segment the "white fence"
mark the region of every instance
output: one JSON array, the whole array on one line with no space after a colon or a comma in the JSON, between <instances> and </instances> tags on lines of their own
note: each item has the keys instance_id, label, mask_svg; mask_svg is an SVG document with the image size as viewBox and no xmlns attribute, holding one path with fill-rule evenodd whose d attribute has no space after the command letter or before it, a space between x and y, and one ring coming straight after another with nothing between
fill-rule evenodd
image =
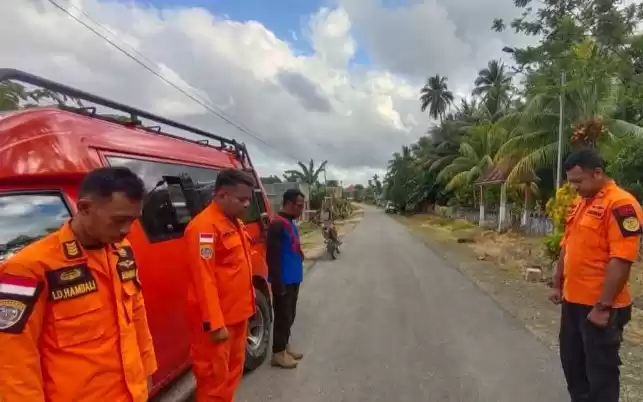
<instances>
[{"instance_id":1,"label":"white fence","mask_svg":"<svg viewBox=\"0 0 643 402\"><path fill-rule=\"evenodd\" d=\"M509 206L506 212L505 222L502 224L503 229L516 229L530 235L545 235L550 233L553 229L553 221L543 212L529 212L525 213ZM455 218L464 219L479 225L480 217L480 212L478 209L454 207L438 207L435 212L441 214L445 215L450 218ZM480 226L496 230L500 227L499 216L499 210L486 208L484 215L484 223Z\"/></svg>"}]
</instances>

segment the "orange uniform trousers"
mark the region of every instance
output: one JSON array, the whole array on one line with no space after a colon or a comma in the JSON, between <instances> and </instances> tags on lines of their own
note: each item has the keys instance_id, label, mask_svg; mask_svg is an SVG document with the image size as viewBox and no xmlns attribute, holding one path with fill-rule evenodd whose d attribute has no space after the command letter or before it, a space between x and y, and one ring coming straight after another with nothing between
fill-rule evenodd
<instances>
[{"instance_id":1,"label":"orange uniform trousers","mask_svg":"<svg viewBox=\"0 0 643 402\"><path fill-rule=\"evenodd\" d=\"M229 337L227 341L217 344L210 341L207 333L199 334L200 339L192 344L193 371L197 381L196 402L232 402L235 391L240 382L243 372L247 334L247 320L227 327Z\"/></svg>"}]
</instances>

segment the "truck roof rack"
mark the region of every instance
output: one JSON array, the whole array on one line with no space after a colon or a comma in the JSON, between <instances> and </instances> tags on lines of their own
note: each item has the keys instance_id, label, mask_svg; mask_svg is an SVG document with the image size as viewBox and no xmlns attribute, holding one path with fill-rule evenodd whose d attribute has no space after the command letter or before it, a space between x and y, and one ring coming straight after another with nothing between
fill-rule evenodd
<instances>
[{"instance_id":1,"label":"truck roof rack","mask_svg":"<svg viewBox=\"0 0 643 402\"><path fill-rule=\"evenodd\" d=\"M113 116L97 114L94 106L83 106L75 107L64 105L57 105L63 110L98 119L145 130L152 133L202 145L214 147L220 149L233 151L241 162L244 168L252 167L245 144L178 122L129 106L80 90L16 69L0 68L0 82L11 80L29 84L60 94L65 95L75 100L91 102L96 105L103 106L129 115L129 120L124 120ZM206 140L193 140L181 136L163 132L160 126L143 126L139 118L143 118L164 125L205 137ZM209 139L220 144L219 147L209 143Z\"/></svg>"}]
</instances>

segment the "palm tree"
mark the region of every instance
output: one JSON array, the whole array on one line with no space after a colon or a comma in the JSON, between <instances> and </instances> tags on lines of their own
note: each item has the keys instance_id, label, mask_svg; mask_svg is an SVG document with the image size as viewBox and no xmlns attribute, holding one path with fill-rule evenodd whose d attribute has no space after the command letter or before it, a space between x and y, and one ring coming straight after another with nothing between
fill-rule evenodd
<instances>
[{"instance_id":1,"label":"palm tree","mask_svg":"<svg viewBox=\"0 0 643 402\"><path fill-rule=\"evenodd\" d=\"M307 166L301 162L297 162L301 170L288 170L284 172L284 178L288 181L297 181L305 183L312 186L319 184L319 176L323 170L324 172L328 161L323 161L316 169L313 159L311 159L308 166Z\"/></svg>"},{"instance_id":2,"label":"palm tree","mask_svg":"<svg viewBox=\"0 0 643 402\"><path fill-rule=\"evenodd\" d=\"M451 163L441 169L437 177L438 181L447 183L445 187L446 190L455 190L474 183L479 178L502 162L502 158L498 158L498 152L511 135L509 131L497 123L485 123L473 127L460 144L459 155L453 159Z\"/></svg>"},{"instance_id":3,"label":"palm tree","mask_svg":"<svg viewBox=\"0 0 643 402\"><path fill-rule=\"evenodd\" d=\"M469 124L475 124L481 121L481 113L480 106L475 98L470 100L465 98L466 99L461 99L460 105L456 107L456 111L454 115L454 120Z\"/></svg>"},{"instance_id":4,"label":"palm tree","mask_svg":"<svg viewBox=\"0 0 643 402\"><path fill-rule=\"evenodd\" d=\"M475 81L475 87L473 91L473 95L480 96L487 111L492 121L496 119L499 113L503 111L508 105L510 101L511 85L512 77L505 72L505 65L497 60L491 60L486 68L479 70L478 75Z\"/></svg>"},{"instance_id":5,"label":"palm tree","mask_svg":"<svg viewBox=\"0 0 643 402\"><path fill-rule=\"evenodd\" d=\"M424 112L428 107L429 111L429 115L433 118L442 120L445 116L447 111L455 99L452 92L448 90L447 77L443 77L439 75L435 75L435 76L428 78L427 82L421 90L421 94L420 98L421 104L421 110Z\"/></svg>"}]
</instances>

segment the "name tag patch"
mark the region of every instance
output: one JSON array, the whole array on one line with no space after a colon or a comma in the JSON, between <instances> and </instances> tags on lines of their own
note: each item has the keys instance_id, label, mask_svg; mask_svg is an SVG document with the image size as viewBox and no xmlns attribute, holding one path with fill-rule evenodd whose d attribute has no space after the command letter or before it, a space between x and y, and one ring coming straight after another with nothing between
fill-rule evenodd
<instances>
[{"instance_id":1,"label":"name tag patch","mask_svg":"<svg viewBox=\"0 0 643 402\"><path fill-rule=\"evenodd\" d=\"M46 278L49 289L49 299L54 302L71 299L89 294L97 291L97 284L91 272L86 264L82 264L74 266L62 268L46 272Z\"/></svg>"},{"instance_id":2,"label":"name tag patch","mask_svg":"<svg viewBox=\"0 0 643 402\"><path fill-rule=\"evenodd\" d=\"M22 333L26 325L41 291L41 284L36 279L9 275L0 276L0 333L6 333L17 334Z\"/></svg>"},{"instance_id":3,"label":"name tag patch","mask_svg":"<svg viewBox=\"0 0 643 402\"><path fill-rule=\"evenodd\" d=\"M602 205L593 205L587 210L587 214L594 217L598 219L602 219L604 217L605 211L605 207Z\"/></svg>"},{"instance_id":4,"label":"name tag patch","mask_svg":"<svg viewBox=\"0 0 643 402\"><path fill-rule=\"evenodd\" d=\"M115 251L118 256L117 266L117 270L119 274L120 280L123 282L135 280L138 285L138 275L136 262L135 262L132 249L128 246L124 246Z\"/></svg>"}]
</instances>

